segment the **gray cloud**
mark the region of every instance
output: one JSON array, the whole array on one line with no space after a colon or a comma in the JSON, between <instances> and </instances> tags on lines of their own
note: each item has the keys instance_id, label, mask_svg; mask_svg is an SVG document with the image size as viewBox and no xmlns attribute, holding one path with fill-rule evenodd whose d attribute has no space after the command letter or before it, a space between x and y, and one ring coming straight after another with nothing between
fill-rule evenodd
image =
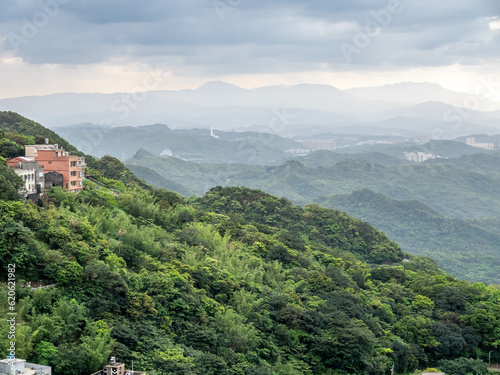
<instances>
[{"instance_id":1,"label":"gray cloud","mask_svg":"<svg viewBox=\"0 0 500 375\"><path fill-rule=\"evenodd\" d=\"M355 40L377 19L372 12L385 12L391 0L366 0L344 1L318 0L313 1L275 0L219 0L226 5L222 21L211 0L147 0L143 1L121 0L69 0L43 27L39 27L35 36L18 45L17 55L33 64L50 63L77 64L99 63L114 59L152 63L163 61L189 74L252 73L265 73L312 70L327 66L333 69L352 69L449 65L455 63L472 64L498 61L500 31L490 31L487 18L499 15L500 6L496 0L401 0L403 12L391 15L391 21L375 36L369 37L367 45L362 47ZM50 0L17 0L2 6L0 14L0 35L23 35L23 26L41 11L40 2L47 4ZM357 48L348 62L339 47L343 43ZM7 52L13 46L9 37L2 45Z\"/></svg>"}]
</instances>

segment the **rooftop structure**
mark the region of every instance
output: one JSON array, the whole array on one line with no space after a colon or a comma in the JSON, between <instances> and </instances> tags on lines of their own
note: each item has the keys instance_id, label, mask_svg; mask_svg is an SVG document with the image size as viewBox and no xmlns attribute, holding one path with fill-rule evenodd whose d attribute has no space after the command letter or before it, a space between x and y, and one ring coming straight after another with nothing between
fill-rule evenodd
<instances>
[{"instance_id":1,"label":"rooftop structure","mask_svg":"<svg viewBox=\"0 0 500 375\"><path fill-rule=\"evenodd\" d=\"M125 365L124 363L120 363L115 360L115 357L111 357L109 364L108 364L101 370L91 375L146 375L146 373L144 372L140 372L131 370L127 370L125 369Z\"/></svg>"},{"instance_id":2,"label":"rooftop structure","mask_svg":"<svg viewBox=\"0 0 500 375\"><path fill-rule=\"evenodd\" d=\"M26 362L25 359L8 359L0 360L0 375L51 375L51 367L49 366L40 365Z\"/></svg>"}]
</instances>

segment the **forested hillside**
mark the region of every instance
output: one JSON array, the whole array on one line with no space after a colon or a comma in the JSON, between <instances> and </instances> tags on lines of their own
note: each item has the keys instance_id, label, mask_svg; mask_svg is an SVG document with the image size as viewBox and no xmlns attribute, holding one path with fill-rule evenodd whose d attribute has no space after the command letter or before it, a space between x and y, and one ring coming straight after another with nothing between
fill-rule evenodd
<instances>
[{"instance_id":1,"label":"forested hillside","mask_svg":"<svg viewBox=\"0 0 500 375\"><path fill-rule=\"evenodd\" d=\"M440 264L442 268L456 276L470 280L489 282L495 284L500 284L500 266L499 255L500 233L498 229L498 220L490 219L470 221L447 218L418 201L399 201L390 199L383 195L366 189L345 195L337 195L329 197L328 205L346 212L350 215L369 222L385 233L400 244L402 248L414 254L430 256Z\"/></svg>"},{"instance_id":2,"label":"forested hillside","mask_svg":"<svg viewBox=\"0 0 500 375\"><path fill-rule=\"evenodd\" d=\"M235 185L260 189L275 195L287 197L297 204L318 203L329 207L329 195L346 194L366 188L398 200L419 200L445 216L462 219L493 217L500 216L500 174L494 171L475 168L463 168L459 165L436 163L407 163L396 166L394 158L377 154L368 154L361 158L345 159L345 155L323 152L306 157L304 163L298 160L290 160L274 166L262 166L243 164L210 164L194 163L171 157L167 158L160 158L144 150L139 150L133 158L126 162L130 165L135 165L153 169L166 179L191 188L193 192L201 195L211 187ZM140 177L149 177L138 171ZM488 155L483 158L488 159L496 157ZM317 162L316 158L321 158L324 162Z\"/></svg>"},{"instance_id":3,"label":"forested hillside","mask_svg":"<svg viewBox=\"0 0 500 375\"><path fill-rule=\"evenodd\" d=\"M102 182L100 188L88 181L84 191L76 195L53 187L47 200L32 204L2 191L16 187L0 184L0 266L3 271L0 310L4 317L8 309L6 278L15 263L17 328L16 337L17 357L52 366L54 374L89 374L100 369L112 354L136 370L155 370L155 374L270 375L390 374L393 363L397 375L434 365L451 375L467 368L474 374L488 374L485 363L491 351L492 361L500 361L500 291L495 287L461 281L443 272L431 259L405 254L397 244L368 224L343 213L313 205L299 207L264 192L241 187L213 188L203 197L187 199L174 192L146 186L113 157L92 162L94 177ZM0 352L7 353L7 321L0 320ZM33 291L37 285L57 285Z\"/></svg>"},{"instance_id":4,"label":"forested hillside","mask_svg":"<svg viewBox=\"0 0 500 375\"><path fill-rule=\"evenodd\" d=\"M48 139L51 144L57 144L62 148L64 148L68 151L77 152L77 149L56 133L33 121L21 116L14 112L0 111L0 131L7 133L16 133L33 138L33 143L44 143L46 138Z\"/></svg>"}]
</instances>

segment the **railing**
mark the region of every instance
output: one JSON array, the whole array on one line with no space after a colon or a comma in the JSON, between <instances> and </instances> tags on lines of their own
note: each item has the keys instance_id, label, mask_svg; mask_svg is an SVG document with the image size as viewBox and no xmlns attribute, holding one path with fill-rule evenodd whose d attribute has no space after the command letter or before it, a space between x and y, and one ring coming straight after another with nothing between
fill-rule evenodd
<instances>
[{"instance_id":1,"label":"railing","mask_svg":"<svg viewBox=\"0 0 500 375\"><path fill-rule=\"evenodd\" d=\"M56 284L49 284L51 285L47 285L31 288L29 289L32 291L39 289L43 289L48 288L55 287L58 285Z\"/></svg>"},{"instance_id":2,"label":"railing","mask_svg":"<svg viewBox=\"0 0 500 375\"><path fill-rule=\"evenodd\" d=\"M46 375L51 375L51 367L32 363L25 363L25 368L28 368L36 371L35 374Z\"/></svg>"},{"instance_id":3,"label":"railing","mask_svg":"<svg viewBox=\"0 0 500 375\"><path fill-rule=\"evenodd\" d=\"M86 177L86 178L91 181L95 183L101 187L102 187L109 190L118 195L123 193L120 191L109 187L103 183L97 180L96 180L89 176Z\"/></svg>"}]
</instances>

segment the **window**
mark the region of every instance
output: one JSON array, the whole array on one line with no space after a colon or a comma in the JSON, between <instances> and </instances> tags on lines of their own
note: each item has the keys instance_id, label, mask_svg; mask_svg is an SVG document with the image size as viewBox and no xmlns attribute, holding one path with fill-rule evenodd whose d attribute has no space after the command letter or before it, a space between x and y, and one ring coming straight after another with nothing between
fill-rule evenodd
<instances>
[{"instance_id":1,"label":"window","mask_svg":"<svg viewBox=\"0 0 500 375\"><path fill-rule=\"evenodd\" d=\"M77 184L77 182L75 181L71 181L71 186L76 186Z\"/></svg>"},{"instance_id":2,"label":"window","mask_svg":"<svg viewBox=\"0 0 500 375\"><path fill-rule=\"evenodd\" d=\"M52 161L49 161L48 164L52 164Z\"/></svg>"},{"instance_id":3,"label":"window","mask_svg":"<svg viewBox=\"0 0 500 375\"><path fill-rule=\"evenodd\" d=\"M71 176L76 176L77 172L76 171L72 171L71 174Z\"/></svg>"},{"instance_id":4,"label":"window","mask_svg":"<svg viewBox=\"0 0 500 375\"><path fill-rule=\"evenodd\" d=\"M73 167L75 167L77 163L76 161L72 161L71 163L70 161L70 166Z\"/></svg>"}]
</instances>

